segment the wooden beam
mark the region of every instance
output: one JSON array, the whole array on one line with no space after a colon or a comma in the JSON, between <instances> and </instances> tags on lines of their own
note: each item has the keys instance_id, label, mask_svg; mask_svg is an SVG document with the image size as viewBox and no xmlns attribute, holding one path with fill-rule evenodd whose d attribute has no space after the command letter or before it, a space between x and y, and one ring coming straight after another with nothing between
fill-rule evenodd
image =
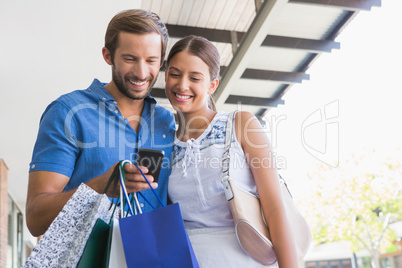
<instances>
[{"instance_id":1,"label":"wooden beam","mask_svg":"<svg viewBox=\"0 0 402 268\"><path fill-rule=\"evenodd\" d=\"M262 46L270 47L274 47L287 48L305 50L314 53L330 52L334 49L340 49L340 43L330 40L318 40L298 38L286 37L280 36L268 35L265 39L262 44Z\"/></svg>"},{"instance_id":2,"label":"wooden beam","mask_svg":"<svg viewBox=\"0 0 402 268\"><path fill-rule=\"evenodd\" d=\"M213 42L231 43L232 38L231 36L231 32L227 30L212 29L206 28L195 27L178 25L166 24L168 31L170 37L175 37L180 38L184 37L188 35L195 35L204 37ZM238 39L242 37L245 33L236 32Z\"/></svg>"},{"instance_id":3,"label":"wooden beam","mask_svg":"<svg viewBox=\"0 0 402 268\"><path fill-rule=\"evenodd\" d=\"M330 52L334 49L339 49L341 43L330 40L317 40L271 35L267 35L261 45L263 47L276 47L296 49L305 50L313 53ZM167 24L167 26L170 37L175 37L180 38L192 34L202 36L213 42L229 43L232 44L235 34L239 44L246 33L244 32L211 29Z\"/></svg>"},{"instance_id":4,"label":"wooden beam","mask_svg":"<svg viewBox=\"0 0 402 268\"><path fill-rule=\"evenodd\" d=\"M304 4L323 5L330 6L339 7L346 10L357 11L365 10L366 11L370 11L373 6L381 7L381 0L289 0L289 3Z\"/></svg>"},{"instance_id":5,"label":"wooden beam","mask_svg":"<svg viewBox=\"0 0 402 268\"><path fill-rule=\"evenodd\" d=\"M155 98L167 98L166 94L165 93L165 89L163 88L152 88L150 95Z\"/></svg>"},{"instance_id":6,"label":"wooden beam","mask_svg":"<svg viewBox=\"0 0 402 268\"><path fill-rule=\"evenodd\" d=\"M286 102L282 99L269 98L253 97L237 95L229 95L225 103L226 104L237 104L248 105L266 107L276 107L281 104L282 105Z\"/></svg>"},{"instance_id":7,"label":"wooden beam","mask_svg":"<svg viewBox=\"0 0 402 268\"><path fill-rule=\"evenodd\" d=\"M260 47L266 36L268 31L277 17L288 2L287 0L274 0L270 1L264 1L242 41L228 67L220 82L220 84L214 94L214 99L218 109L226 102L230 94L230 93L238 79L242 76L247 67L247 60L254 51L259 47Z\"/></svg>"},{"instance_id":8,"label":"wooden beam","mask_svg":"<svg viewBox=\"0 0 402 268\"><path fill-rule=\"evenodd\" d=\"M274 71L266 70L250 69L246 69L242 75L241 78L248 79L253 79L269 81L277 81L282 82L287 84L300 83L304 80L308 80L310 75L302 72L286 72Z\"/></svg>"}]
</instances>

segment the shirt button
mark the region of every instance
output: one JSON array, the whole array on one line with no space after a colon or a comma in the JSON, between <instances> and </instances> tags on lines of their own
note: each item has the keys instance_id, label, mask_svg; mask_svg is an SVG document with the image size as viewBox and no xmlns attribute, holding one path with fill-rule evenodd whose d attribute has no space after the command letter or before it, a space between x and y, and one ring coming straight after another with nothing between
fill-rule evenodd
<instances>
[{"instance_id":1,"label":"shirt button","mask_svg":"<svg viewBox=\"0 0 402 268\"><path fill-rule=\"evenodd\" d=\"M101 99L106 100L106 98L104 97Z\"/></svg>"},{"instance_id":2,"label":"shirt button","mask_svg":"<svg viewBox=\"0 0 402 268\"><path fill-rule=\"evenodd\" d=\"M166 135L164 134L161 136L164 138L166 138Z\"/></svg>"},{"instance_id":3,"label":"shirt button","mask_svg":"<svg viewBox=\"0 0 402 268\"><path fill-rule=\"evenodd\" d=\"M31 167L33 169L36 167L34 163Z\"/></svg>"},{"instance_id":4,"label":"shirt button","mask_svg":"<svg viewBox=\"0 0 402 268\"><path fill-rule=\"evenodd\" d=\"M118 112L118 110L113 111L117 114Z\"/></svg>"},{"instance_id":5,"label":"shirt button","mask_svg":"<svg viewBox=\"0 0 402 268\"><path fill-rule=\"evenodd\" d=\"M144 203L142 203L139 205L143 208L144 207Z\"/></svg>"}]
</instances>

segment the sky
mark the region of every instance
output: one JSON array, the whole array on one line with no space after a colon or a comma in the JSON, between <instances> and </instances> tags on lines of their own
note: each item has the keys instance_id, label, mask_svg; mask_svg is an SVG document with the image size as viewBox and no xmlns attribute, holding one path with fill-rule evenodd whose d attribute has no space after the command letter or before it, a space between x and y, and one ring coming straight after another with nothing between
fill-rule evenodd
<instances>
[{"instance_id":1,"label":"sky","mask_svg":"<svg viewBox=\"0 0 402 268\"><path fill-rule=\"evenodd\" d=\"M337 169L353 154L359 154L363 151L374 149L382 155L392 155L402 160L402 151L396 149L402 147L402 129L400 125L402 117L401 92L402 60L402 41L398 29L402 24L402 18L399 13L402 8L402 0L382 0L382 7L375 7L370 11L361 11L334 41L340 42L341 48L320 56L316 62L307 71L310 75L310 79L292 87L284 96L285 104L271 110L266 116L272 144L281 173L289 182L291 190L300 199L308 189L308 173L313 171L316 165L323 163Z\"/></svg>"}]
</instances>

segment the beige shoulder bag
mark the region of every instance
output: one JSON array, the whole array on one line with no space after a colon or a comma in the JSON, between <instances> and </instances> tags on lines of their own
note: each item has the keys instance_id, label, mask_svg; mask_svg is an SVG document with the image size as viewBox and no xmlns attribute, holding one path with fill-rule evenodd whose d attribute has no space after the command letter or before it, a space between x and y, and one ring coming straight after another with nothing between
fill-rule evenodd
<instances>
[{"instance_id":1,"label":"beige shoulder bag","mask_svg":"<svg viewBox=\"0 0 402 268\"><path fill-rule=\"evenodd\" d=\"M229 116L226 127L225 150L222 161L223 173L222 181L224 188L226 198L229 202L234 222L237 239L244 251L251 257L257 261L265 265L269 265L276 262L276 257L274 249L270 239L270 234L263 215L259 197L247 192L236 186L235 182L229 178L229 162L232 132L235 112L231 112ZM287 186L286 182L280 177L281 188L289 222L294 236L299 260L303 259L309 248L311 241L311 232L307 223L296 207Z\"/></svg>"}]
</instances>

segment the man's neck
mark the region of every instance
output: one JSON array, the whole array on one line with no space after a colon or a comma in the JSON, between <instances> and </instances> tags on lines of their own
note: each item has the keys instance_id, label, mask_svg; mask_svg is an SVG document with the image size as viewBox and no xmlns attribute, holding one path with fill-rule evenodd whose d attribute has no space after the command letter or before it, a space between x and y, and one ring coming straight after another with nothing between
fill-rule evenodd
<instances>
[{"instance_id":1,"label":"man's neck","mask_svg":"<svg viewBox=\"0 0 402 268\"><path fill-rule=\"evenodd\" d=\"M128 119L130 124L135 131L138 132L139 125L141 118L142 113L144 106L144 99L134 100L129 98L119 91L114 83L112 82L104 86L117 102L117 105L124 119Z\"/></svg>"}]
</instances>

